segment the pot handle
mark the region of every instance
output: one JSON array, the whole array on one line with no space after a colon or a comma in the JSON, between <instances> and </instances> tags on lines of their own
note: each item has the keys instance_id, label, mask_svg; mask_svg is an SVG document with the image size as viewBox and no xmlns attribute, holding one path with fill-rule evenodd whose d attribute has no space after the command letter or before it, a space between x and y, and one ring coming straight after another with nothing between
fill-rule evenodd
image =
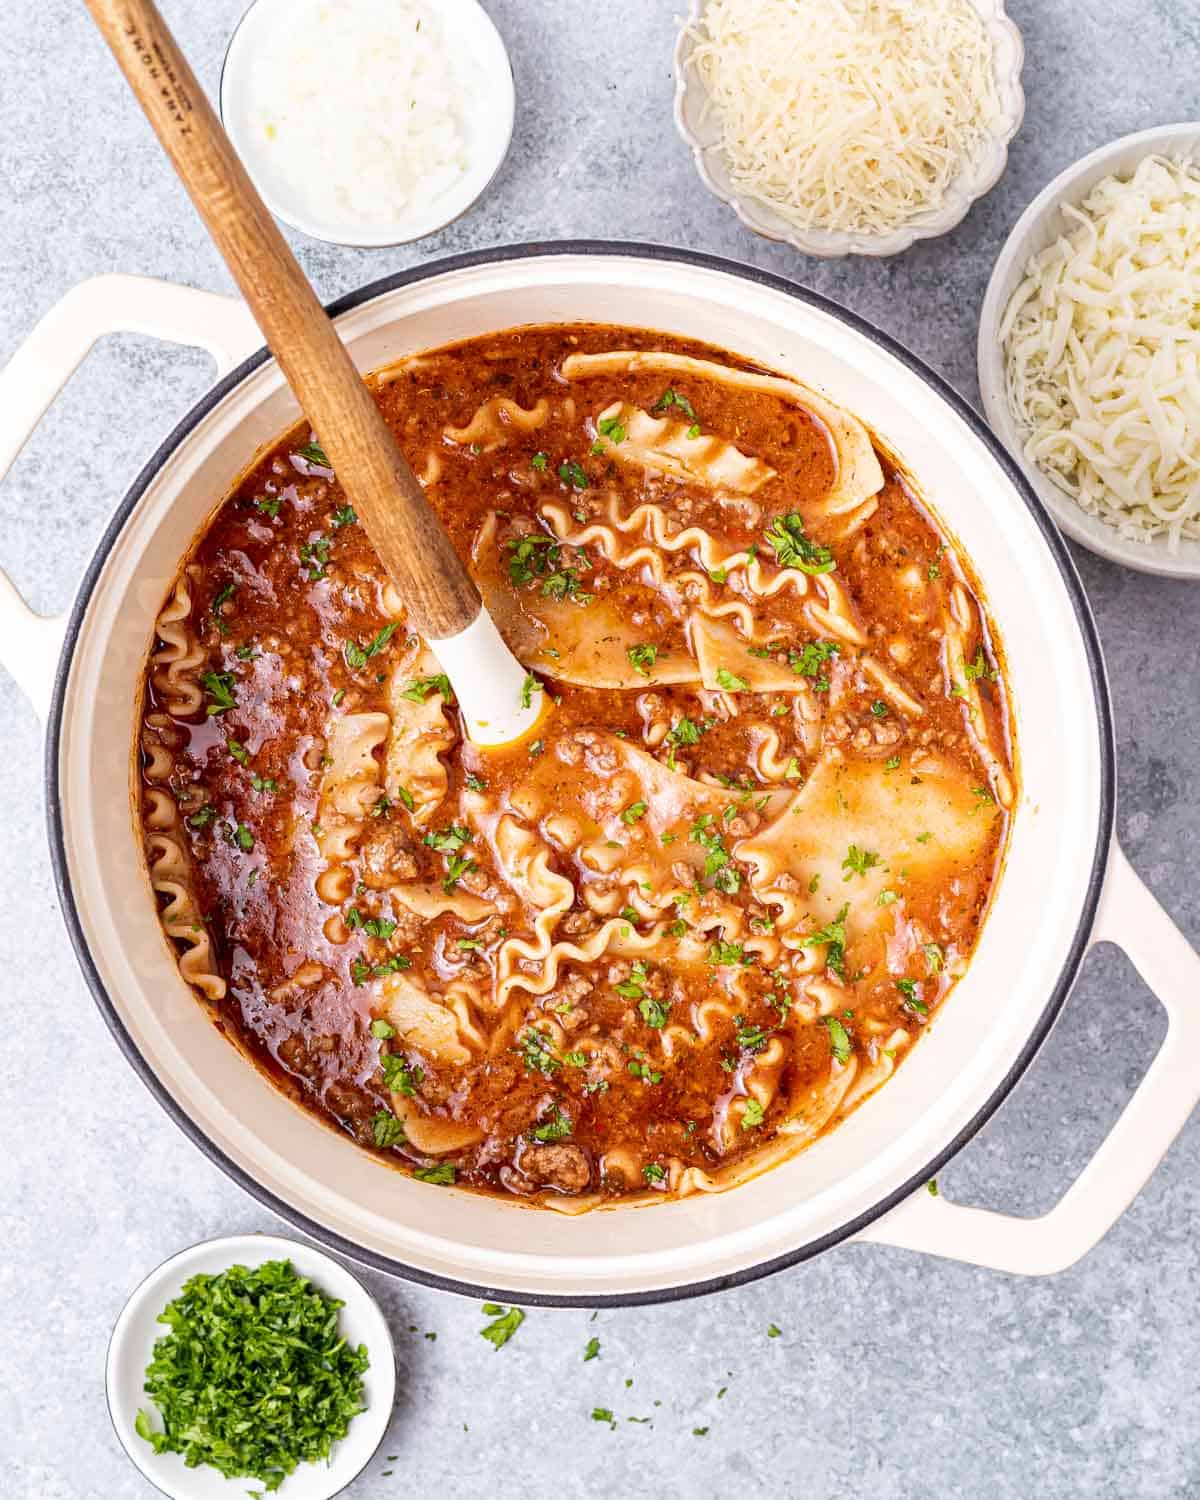
<instances>
[{"instance_id":1,"label":"pot handle","mask_svg":"<svg viewBox=\"0 0 1200 1500\"><path fill-rule=\"evenodd\" d=\"M1114 840L1091 942L1114 942L1125 951L1167 1012L1168 1033L1146 1074L1101 1146L1055 1207L1042 1217L1023 1218L957 1205L923 1187L856 1238L921 1251L998 1270L1027 1275L1053 1274L1072 1265L1099 1242L1137 1195L1187 1121L1200 1095L1200 958L1138 876Z\"/></svg>"},{"instance_id":2,"label":"pot handle","mask_svg":"<svg viewBox=\"0 0 1200 1500\"><path fill-rule=\"evenodd\" d=\"M40 320L0 372L0 481L4 477L48 408L95 343L106 334L129 332L200 347L215 358L218 378L262 344L262 336L244 303L233 298L144 277L106 273L74 286ZM65 617L47 618L32 612L7 576L0 570L0 660L44 721L48 710L54 674L65 630Z\"/></svg>"}]
</instances>

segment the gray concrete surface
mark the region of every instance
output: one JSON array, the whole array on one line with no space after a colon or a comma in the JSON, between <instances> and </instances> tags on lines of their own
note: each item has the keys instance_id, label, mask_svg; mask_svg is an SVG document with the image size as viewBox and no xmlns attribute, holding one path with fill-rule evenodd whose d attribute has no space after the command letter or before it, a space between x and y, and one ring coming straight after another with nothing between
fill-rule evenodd
<instances>
[{"instance_id":1,"label":"gray concrete surface","mask_svg":"<svg viewBox=\"0 0 1200 1500\"><path fill-rule=\"evenodd\" d=\"M1195 1241L1200 1121L1194 1119L1138 1201L1094 1254L1057 1279L1031 1283L883 1249L856 1247L720 1297L649 1310L534 1313L502 1352L480 1340L477 1305L375 1276L401 1346L401 1398L382 1455L353 1490L355 1500L447 1492L465 1496L832 1496L1158 1499L1200 1495L1200 1260ZM399 267L463 248L572 235L657 240L703 248L777 270L842 301L900 338L975 400L973 331L989 269L1010 224L1041 185L1077 155L1126 131L1196 115L1200 10L1179 0L1013 0L1026 41L1029 111L1004 180L952 235L887 262L816 263L755 239L702 189L671 124L671 51L678 0L490 0L516 66L520 112L513 153L486 199L461 223L414 248L355 253L293 239L303 263L326 298ZM279 1224L220 1174L169 1123L113 1047L83 986L60 925L43 836L39 725L8 679L0 677L0 980L6 1040L0 1055L0 1494L7 1500L132 1500L152 1493L117 1448L106 1414L101 1378L107 1333L129 1289L155 1262L200 1237ZM0 34L0 361L72 283L106 269L141 272L225 290L229 280L75 0L9 5ZM1111 668L1120 757L1119 831L1137 868L1194 942L1200 942L1200 675L1196 669L1200 589L1135 575L1077 552ZM145 457L211 378L201 356L122 337L96 350L0 490L0 560L40 609L63 609L107 516ZM951 1196L1025 1213L1047 1209L1102 1138L1162 1038L1162 1013L1121 954L1093 953L1061 1024L1010 1102L941 1179ZM164 8L209 86L242 0L164 0ZM619 1414L618 1431L588 1419L597 1404ZM581 1362L590 1335L602 1339L600 1359Z\"/></svg>"}]
</instances>

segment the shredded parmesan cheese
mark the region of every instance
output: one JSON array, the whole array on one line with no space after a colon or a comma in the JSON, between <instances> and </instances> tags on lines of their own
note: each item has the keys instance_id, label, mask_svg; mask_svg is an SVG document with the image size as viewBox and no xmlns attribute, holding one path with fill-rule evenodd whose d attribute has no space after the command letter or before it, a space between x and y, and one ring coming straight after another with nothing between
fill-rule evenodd
<instances>
[{"instance_id":1,"label":"shredded parmesan cheese","mask_svg":"<svg viewBox=\"0 0 1200 1500\"><path fill-rule=\"evenodd\" d=\"M720 125L722 150L735 188L766 203L794 227L885 234L940 206L950 185L977 156L999 117L992 44L979 14L968 0L710 0L698 25L693 60Z\"/></svg>"},{"instance_id":2,"label":"shredded parmesan cheese","mask_svg":"<svg viewBox=\"0 0 1200 1500\"><path fill-rule=\"evenodd\" d=\"M1183 538L1200 539L1200 165L1150 155L1125 182L1112 175L1097 184L1079 208L1064 204L1063 215L1077 227L1028 261L1024 279L1011 298L1000 330L1010 410L1027 436L1023 452L1088 513L1102 517L1125 538L1146 541L1164 533L1173 552Z\"/></svg>"}]
</instances>

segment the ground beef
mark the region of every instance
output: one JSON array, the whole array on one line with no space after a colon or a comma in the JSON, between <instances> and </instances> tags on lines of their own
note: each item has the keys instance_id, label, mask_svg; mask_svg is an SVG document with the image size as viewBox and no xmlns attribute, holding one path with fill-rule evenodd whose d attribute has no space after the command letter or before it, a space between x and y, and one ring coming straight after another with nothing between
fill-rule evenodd
<instances>
[{"instance_id":1,"label":"ground beef","mask_svg":"<svg viewBox=\"0 0 1200 1500\"><path fill-rule=\"evenodd\" d=\"M583 1149L574 1144L526 1144L520 1154L518 1164L521 1171L531 1180L540 1185L551 1186L562 1192L572 1193L582 1191L591 1182L591 1168Z\"/></svg>"},{"instance_id":2,"label":"ground beef","mask_svg":"<svg viewBox=\"0 0 1200 1500\"><path fill-rule=\"evenodd\" d=\"M401 828L393 824L382 822L364 835L359 848L363 882L372 889L382 890L402 881L415 879L419 872L419 866L411 845Z\"/></svg>"}]
</instances>

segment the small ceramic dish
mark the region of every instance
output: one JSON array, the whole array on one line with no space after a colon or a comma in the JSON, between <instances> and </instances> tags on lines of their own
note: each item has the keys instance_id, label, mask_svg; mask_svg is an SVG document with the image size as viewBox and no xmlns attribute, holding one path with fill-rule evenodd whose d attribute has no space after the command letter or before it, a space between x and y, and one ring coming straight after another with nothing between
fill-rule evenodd
<instances>
[{"instance_id":1,"label":"small ceramic dish","mask_svg":"<svg viewBox=\"0 0 1200 1500\"><path fill-rule=\"evenodd\" d=\"M156 1319L167 1303L179 1295L186 1280L199 1273L216 1274L238 1263L252 1268L270 1260L286 1259L325 1293L341 1300L340 1326L351 1345L366 1344L371 1362L363 1377L366 1409L352 1420L346 1437L334 1447L328 1464L301 1464L284 1482L280 1492L290 1500L331 1500L360 1474L380 1446L391 1417L395 1396L395 1352L390 1330L373 1296L345 1267L324 1252L298 1241L269 1235L249 1234L208 1240L178 1253L154 1269L131 1294L112 1332L106 1362L106 1388L109 1411L119 1441L141 1474L171 1500L238 1500L261 1485L246 1478L226 1479L212 1466L187 1467L179 1453L157 1454L134 1430L138 1408L148 1409L154 1426L160 1426L142 1386L155 1342L168 1332Z\"/></svg>"},{"instance_id":2,"label":"small ceramic dish","mask_svg":"<svg viewBox=\"0 0 1200 1500\"><path fill-rule=\"evenodd\" d=\"M958 225L976 199L988 192L1005 170L1009 144L1022 122L1026 105L1020 79L1024 58L1022 35L1005 13L1003 0L972 0L993 42L1000 119L988 145L970 169L952 183L942 204L888 233L879 235L817 229L801 230L790 224L769 204L734 187L721 145L719 123L708 108L708 93L693 61L694 37L708 0L690 0L690 11L679 32L675 50L675 119L678 131L691 150L700 179L717 198L731 206L745 226L764 238L787 243L804 254L825 259L847 255L888 256L908 249L915 241L940 236Z\"/></svg>"},{"instance_id":3,"label":"small ceramic dish","mask_svg":"<svg viewBox=\"0 0 1200 1500\"><path fill-rule=\"evenodd\" d=\"M460 75L469 76L473 85L458 96L470 165L456 182L413 205L399 218L373 223L318 215L302 202L294 185L273 158L263 133L253 122L254 70L281 28L288 24L295 0L253 0L230 38L219 86L219 106L223 125L262 198L276 217L313 238L332 243L365 248L394 246L426 237L462 216L485 192L500 169L512 139L515 114L515 86L510 60L500 33L478 0L422 0L423 8L442 25L453 46Z\"/></svg>"},{"instance_id":4,"label":"small ceramic dish","mask_svg":"<svg viewBox=\"0 0 1200 1500\"><path fill-rule=\"evenodd\" d=\"M1138 571L1180 578L1200 578L1200 541L1182 541L1178 553L1169 552L1165 536L1145 542L1122 538L1115 528L1099 517L1086 513L1034 463L1024 456L1024 438L1009 408L1006 391L1005 362L999 332L1010 298L1022 280L1028 259L1072 228L1061 212L1064 203L1078 205L1098 182L1109 175L1130 173L1145 156L1154 154L1200 158L1200 121L1149 129L1125 136L1087 155L1058 175L1027 207L1012 230L996 262L982 306L977 345L978 376L983 407L990 426L1016 460L1064 533L1098 555Z\"/></svg>"}]
</instances>

